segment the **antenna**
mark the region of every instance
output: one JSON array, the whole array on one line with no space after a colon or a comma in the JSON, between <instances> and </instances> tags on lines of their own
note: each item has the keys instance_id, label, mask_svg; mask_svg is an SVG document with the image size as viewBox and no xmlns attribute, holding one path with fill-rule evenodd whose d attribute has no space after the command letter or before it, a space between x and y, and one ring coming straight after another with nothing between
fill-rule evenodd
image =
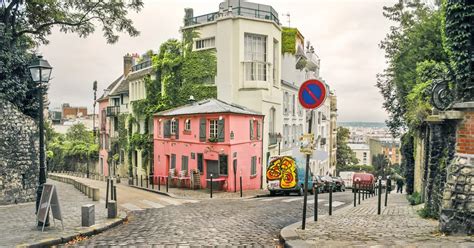
<instances>
[{"instance_id":1,"label":"antenna","mask_svg":"<svg viewBox=\"0 0 474 248\"><path fill-rule=\"evenodd\" d=\"M283 14L282 15L287 17L288 19L288 26L289 28L291 23L290 20L290 13L288 12Z\"/></svg>"}]
</instances>

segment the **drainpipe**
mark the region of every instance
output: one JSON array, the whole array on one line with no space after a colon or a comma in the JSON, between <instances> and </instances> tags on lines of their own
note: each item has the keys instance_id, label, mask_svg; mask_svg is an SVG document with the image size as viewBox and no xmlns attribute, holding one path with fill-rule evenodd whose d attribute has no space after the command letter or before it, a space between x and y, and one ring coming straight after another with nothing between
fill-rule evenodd
<instances>
[{"instance_id":1,"label":"drainpipe","mask_svg":"<svg viewBox=\"0 0 474 248\"><path fill-rule=\"evenodd\" d=\"M262 116L262 123L261 142L261 164L262 168L261 173L261 185L260 189L263 189L263 175L265 174L264 172L266 171L266 165L264 168L264 153L263 155L264 147L264 133L264 117L266 116ZM266 162L268 162L267 160ZM265 171L264 170L265 167ZM266 160L266 157L265 158Z\"/></svg>"}]
</instances>

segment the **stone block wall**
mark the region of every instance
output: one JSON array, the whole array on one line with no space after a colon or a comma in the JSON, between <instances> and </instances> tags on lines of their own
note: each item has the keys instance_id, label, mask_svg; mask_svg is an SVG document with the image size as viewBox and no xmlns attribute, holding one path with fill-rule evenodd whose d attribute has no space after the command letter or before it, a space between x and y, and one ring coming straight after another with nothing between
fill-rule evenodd
<instances>
[{"instance_id":1,"label":"stone block wall","mask_svg":"<svg viewBox=\"0 0 474 248\"><path fill-rule=\"evenodd\" d=\"M12 204L31 201L35 200L35 194L38 180L39 166L39 140L36 122L31 118L25 115L9 102L0 98L0 205Z\"/></svg>"}]
</instances>

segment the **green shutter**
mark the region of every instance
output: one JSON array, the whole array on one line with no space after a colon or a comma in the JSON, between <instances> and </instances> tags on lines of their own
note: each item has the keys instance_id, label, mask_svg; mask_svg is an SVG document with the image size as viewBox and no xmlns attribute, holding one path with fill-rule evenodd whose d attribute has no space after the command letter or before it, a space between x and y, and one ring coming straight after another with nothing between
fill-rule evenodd
<instances>
[{"instance_id":1,"label":"green shutter","mask_svg":"<svg viewBox=\"0 0 474 248\"><path fill-rule=\"evenodd\" d=\"M179 119L176 119L175 121L176 125L176 129L175 136L176 139L179 139Z\"/></svg>"},{"instance_id":2,"label":"green shutter","mask_svg":"<svg viewBox=\"0 0 474 248\"><path fill-rule=\"evenodd\" d=\"M259 126L261 126L260 122L257 121L257 140L260 140L261 136L261 127Z\"/></svg>"},{"instance_id":3,"label":"green shutter","mask_svg":"<svg viewBox=\"0 0 474 248\"><path fill-rule=\"evenodd\" d=\"M170 124L171 124L170 120L166 120L164 123L164 137L166 138L170 138Z\"/></svg>"},{"instance_id":4,"label":"green shutter","mask_svg":"<svg viewBox=\"0 0 474 248\"><path fill-rule=\"evenodd\" d=\"M218 142L224 142L225 140L225 135L224 131L225 131L224 124L224 122L225 124L224 119L220 120L218 120Z\"/></svg>"},{"instance_id":5,"label":"green shutter","mask_svg":"<svg viewBox=\"0 0 474 248\"><path fill-rule=\"evenodd\" d=\"M253 120L250 120L250 140L253 140L254 138L254 131L253 124Z\"/></svg>"},{"instance_id":6,"label":"green shutter","mask_svg":"<svg viewBox=\"0 0 474 248\"><path fill-rule=\"evenodd\" d=\"M199 138L201 142L205 142L206 140L206 119L201 117L200 122Z\"/></svg>"}]
</instances>

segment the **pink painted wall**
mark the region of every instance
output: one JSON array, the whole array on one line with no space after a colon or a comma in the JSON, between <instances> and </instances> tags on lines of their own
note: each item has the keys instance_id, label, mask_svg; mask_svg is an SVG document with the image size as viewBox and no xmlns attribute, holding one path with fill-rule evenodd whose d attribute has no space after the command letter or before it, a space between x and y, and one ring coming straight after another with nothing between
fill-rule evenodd
<instances>
[{"instance_id":1,"label":"pink painted wall","mask_svg":"<svg viewBox=\"0 0 474 248\"><path fill-rule=\"evenodd\" d=\"M108 156L108 150L107 150L104 142L108 142L109 132L109 128L108 117L107 119L103 112L104 110L105 112L108 105L108 99L105 99L99 102L99 117L98 115L99 123L99 129L100 137L99 135L100 140L100 144L101 144L99 152L99 161L97 173L101 174L101 159L100 161L101 157L103 161L103 175L108 176L108 161L107 163Z\"/></svg>"},{"instance_id":2,"label":"pink painted wall","mask_svg":"<svg viewBox=\"0 0 474 248\"><path fill-rule=\"evenodd\" d=\"M255 189L259 189L261 184L262 158L262 140L257 138L255 133L255 140L250 140L250 120L255 122L260 122L260 129L262 126L262 116L239 115L226 113L227 114L207 114L180 116L174 118L179 121L179 139L163 137L163 123L173 117L165 117L155 116L154 121L154 169L155 175L167 176L169 172L169 168L171 161L171 153L176 154L176 167L177 171L181 171L182 160L182 156L188 156L188 170L197 169L198 163L198 153L202 153L204 161L203 166L203 171L201 177L201 185L204 189L207 185L206 177L207 173L207 160L218 160L218 154L221 153L228 156L228 171L227 175L219 175L219 178L224 178L223 190L230 191L234 191L234 179L233 160L237 159L237 190L239 190L239 176L242 175L244 190ZM224 130L225 138L224 142L213 143L208 141L204 142L199 142L199 131L200 119L204 117L208 120L211 119L219 119L220 115L224 120ZM256 174L251 176L251 157L256 156ZM191 120L191 131L184 131L185 123L186 118ZM209 138L209 122L207 122L206 129L207 138ZM190 153L196 153L193 160ZM233 132L233 139L231 140L231 132Z\"/></svg>"}]
</instances>

